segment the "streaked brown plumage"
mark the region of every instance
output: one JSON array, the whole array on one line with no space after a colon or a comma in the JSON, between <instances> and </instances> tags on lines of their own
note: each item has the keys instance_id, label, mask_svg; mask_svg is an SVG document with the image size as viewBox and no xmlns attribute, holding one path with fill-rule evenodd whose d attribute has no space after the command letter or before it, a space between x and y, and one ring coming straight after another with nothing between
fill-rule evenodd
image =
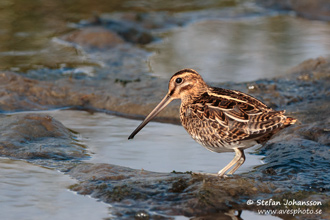
<instances>
[{"instance_id":1,"label":"streaked brown plumage","mask_svg":"<svg viewBox=\"0 0 330 220\"><path fill-rule=\"evenodd\" d=\"M233 174L245 161L244 149L251 147L258 143L262 144L269 140L272 136L280 130L296 122L296 119L291 118L284 115L284 111L276 111L269 108L262 102L251 96L238 91L212 87L209 87L195 70L189 69L183 69L172 76L169 82L169 91L165 97L135 130L128 138L131 139L154 117L168 104L175 99L181 99L180 116L181 122L183 126L192 137L196 141L209 150L215 152L230 152L234 151L236 154L233 160L224 168L218 172L218 176L222 176L232 167L228 174Z\"/></svg>"}]
</instances>

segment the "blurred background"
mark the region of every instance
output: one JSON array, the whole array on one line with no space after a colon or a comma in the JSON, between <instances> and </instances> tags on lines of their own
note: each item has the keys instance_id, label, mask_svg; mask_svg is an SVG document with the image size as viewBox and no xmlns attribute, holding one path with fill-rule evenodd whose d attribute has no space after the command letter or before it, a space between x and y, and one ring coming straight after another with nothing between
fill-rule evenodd
<instances>
[{"instance_id":1,"label":"blurred background","mask_svg":"<svg viewBox=\"0 0 330 220\"><path fill-rule=\"evenodd\" d=\"M78 74L82 77L92 72L98 75L96 67L100 67L100 63L88 56L82 51L59 40L65 34L80 27L79 25L96 17L100 17L104 20L115 20L119 18L124 25L141 27L137 20L141 18L145 24L149 18L154 27L143 27L154 39L140 46L150 54L144 58L149 72L156 76L168 78L179 69L187 67L201 71L206 80L216 82L233 81L238 82L255 80L260 78L271 77L282 74L289 68L306 59L329 55L330 44L329 40L330 32L329 22L300 18L297 14L309 15L313 18L329 19L320 12L322 7L330 7L322 1L291 1L296 3L289 6L289 1L254 1L250 0L242 1L235 0L177 1L142 0L132 1L128 0L114 1L97 0L93 1L85 0L74 0L64 1L42 0L29 1L17 0L2 0L0 4L0 70L9 70L37 77L46 74L66 77L70 73ZM318 2L319 5L311 4L307 2ZM299 12L286 10L294 8Z\"/></svg>"}]
</instances>

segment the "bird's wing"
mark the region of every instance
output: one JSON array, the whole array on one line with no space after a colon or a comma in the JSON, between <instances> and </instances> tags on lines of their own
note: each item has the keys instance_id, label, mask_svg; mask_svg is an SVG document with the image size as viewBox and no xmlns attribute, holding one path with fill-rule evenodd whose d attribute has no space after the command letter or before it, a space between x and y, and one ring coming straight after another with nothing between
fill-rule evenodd
<instances>
[{"instance_id":1,"label":"bird's wing","mask_svg":"<svg viewBox=\"0 0 330 220\"><path fill-rule=\"evenodd\" d=\"M194 114L217 130L219 138L223 138L226 142L232 142L250 139L257 139L269 134L273 133L274 130L282 126L286 118L287 117L283 115L284 111L274 111L258 100L253 97L238 91L226 90L216 88L212 91L206 94L202 95L201 99L195 102L191 108Z\"/></svg>"}]
</instances>

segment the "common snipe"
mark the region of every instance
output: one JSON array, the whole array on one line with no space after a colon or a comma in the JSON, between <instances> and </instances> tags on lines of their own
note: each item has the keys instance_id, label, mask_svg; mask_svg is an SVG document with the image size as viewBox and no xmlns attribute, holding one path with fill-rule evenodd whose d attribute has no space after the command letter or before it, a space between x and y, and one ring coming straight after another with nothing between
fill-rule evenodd
<instances>
[{"instance_id":1,"label":"common snipe","mask_svg":"<svg viewBox=\"0 0 330 220\"><path fill-rule=\"evenodd\" d=\"M170 103L173 99L181 99L180 116L181 122L183 126L192 137L196 141L209 150L215 152L230 152L234 151L236 154L233 160L217 173L221 178L232 166L233 168L226 174L233 174L245 161L244 149L254 146L256 144L262 144L269 140L272 136L280 130L296 122L296 119L291 118L284 115L284 111L276 111L269 108L262 102L251 96L238 91L212 87L208 86L197 72L191 69L183 69L173 75L169 82L169 89L167 94L163 99L145 119L133 132L128 138L131 139L153 118Z\"/></svg>"}]
</instances>

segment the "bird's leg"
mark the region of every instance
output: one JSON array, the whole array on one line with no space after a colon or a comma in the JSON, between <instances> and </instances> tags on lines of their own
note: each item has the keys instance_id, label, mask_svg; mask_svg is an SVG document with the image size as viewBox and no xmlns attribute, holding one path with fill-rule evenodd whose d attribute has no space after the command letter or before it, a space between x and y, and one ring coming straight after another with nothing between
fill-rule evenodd
<instances>
[{"instance_id":1,"label":"bird's leg","mask_svg":"<svg viewBox=\"0 0 330 220\"><path fill-rule=\"evenodd\" d=\"M240 155L240 159L237 161L236 165L232 168L233 169L229 171L228 174L233 174L245 161L245 155L243 150L238 149L236 150L240 151L241 157Z\"/></svg>"},{"instance_id":2,"label":"bird's leg","mask_svg":"<svg viewBox=\"0 0 330 220\"><path fill-rule=\"evenodd\" d=\"M235 154L236 152L235 156L231 162L218 172L218 176L221 177L234 165L241 159L242 155L244 155L243 151L237 148L234 148ZM234 169L236 167L235 165ZM245 159L245 156L244 157Z\"/></svg>"}]
</instances>

